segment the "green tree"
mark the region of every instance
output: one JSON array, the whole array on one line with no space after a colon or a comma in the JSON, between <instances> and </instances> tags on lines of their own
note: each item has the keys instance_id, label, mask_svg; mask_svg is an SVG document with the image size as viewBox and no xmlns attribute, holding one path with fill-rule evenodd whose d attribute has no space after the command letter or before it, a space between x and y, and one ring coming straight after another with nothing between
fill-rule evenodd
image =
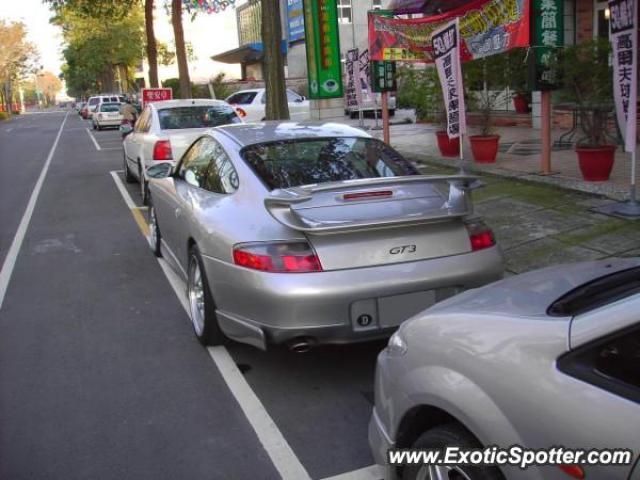
<instances>
[{"instance_id":1,"label":"green tree","mask_svg":"<svg viewBox=\"0 0 640 480\"><path fill-rule=\"evenodd\" d=\"M142 8L139 2L131 2L131 7L124 16L117 14L118 10L109 18L88 16L82 5L76 7L74 3L83 0L74 0L55 8L55 15L51 22L62 27L66 47L63 51L65 62L63 73L67 81L69 93L75 96L83 96L97 90L104 91L128 91L133 82L133 70L141 62L144 42L144 18ZM96 5L103 1L99 0Z\"/></svg>"},{"instance_id":2,"label":"green tree","mask_svg":"<svg viewBox=\"0 0 640 480\"><path fill-rule=\"evenodd\" d=\"M13 87L16 82L25 77L34 66L35 62L38 58L35 46L26 40L27 36L27 31L25 25L21 22L7 22L0 19L0 100L5 107L7 112L11 112L11 106L14 95Z\"/></svg>"}]
</instances>

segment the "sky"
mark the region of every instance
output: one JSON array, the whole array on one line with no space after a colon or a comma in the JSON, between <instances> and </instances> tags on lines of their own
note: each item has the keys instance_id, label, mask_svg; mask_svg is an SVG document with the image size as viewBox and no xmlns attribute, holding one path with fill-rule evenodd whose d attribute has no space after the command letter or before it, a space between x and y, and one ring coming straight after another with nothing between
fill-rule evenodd
<instances>
[{"instance_id":1,"label":"sky","mask_svg":"<svg viewBox=\"0 0 640 480\"><path fill-rule=\"evenodd\" d=\"M62 40L61 29L49 24L49 20L51 16L50 12L47 6L43 4L42 0L0 0L0 18L7 20L19 20L26 24L29 34L29 40L36 45L40 53L40 63L44 69L50 71L56 75L60 73L60 69L62 62L61 58Z\"/></svg>"},{"instance_id":2,"label":"sky","mask_svg":"<svg viewBox=\"0 0 640 480\"><path fill-rule=\"evenodd\" d=\"M183 15L185 39L193 45L196 60L190 63L191 80L200 81L208 79L224 70L229 78L239 78L240 72L239 66L229 65L213 62L210 56L238 47L235 9L230 9L217 14L199 14L192 23L189 13ZM0 0L0 18L7 20L21 20L26 24L29 34L29 40L36 45L40 53L40 63L44 69L57 75L61 72L62 56L62 37L60 28L49 24L50 10L41 0ZM173 33L170 20L160 2L156 2L154 26L158 40L171 45L173 40ZM160 66L161 79L179 76L176 64L166 67Z\"/></svg>"}]
</instances>

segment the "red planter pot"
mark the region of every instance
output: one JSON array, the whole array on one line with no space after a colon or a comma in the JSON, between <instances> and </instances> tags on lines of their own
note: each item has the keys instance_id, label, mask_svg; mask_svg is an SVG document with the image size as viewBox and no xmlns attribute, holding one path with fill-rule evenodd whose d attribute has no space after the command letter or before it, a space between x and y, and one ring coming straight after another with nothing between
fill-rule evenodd
<instances>
[{"instance_id":1,"label":"red planter pot","mask_svg":"<svg viewBox=\"0 0 640 480\"><path fill-rule=\"evenodd\" d=\"M471 149L475 160L478 163L494 163L496 160L500 136L496 135L483 136L481 135L475 135L469 137L471 145Z\"/></svg>"},{"instance_id":2,"label":"red planter pot","mask_svg":"<svg viewBox=\"0 0 640 480\"><path fill-rule=\"evenodd\" d=\"M443 131L436 132L437 142L440 151L442 156L449 157L459 157L460 151L460 142L458 138L450 139L449 138L447 133Z\"/></svg>"},{"instance_id":3,"label":"red planter pot","mask_svg":"<svg viewBox=\"0 0 640 480\"><path fill-rule=\"evenodd\" d=\"M580 169L584 180L589 181L605 181L609 179L614 163L616 145L604 145L597 147L577 147L576 150L578 157Z\"/></svg>"},{"instance_id":4,"label":"red planter pot","mask_svg":"<svg viewBox=\"0 0 640 480\"><path fill-rule=\"evenodd\" d=\"M523 114L529 113L529 104L527 97L521 95L517 95L513 97L513 102L516 113Z\"/></svg>"}]
</instances>

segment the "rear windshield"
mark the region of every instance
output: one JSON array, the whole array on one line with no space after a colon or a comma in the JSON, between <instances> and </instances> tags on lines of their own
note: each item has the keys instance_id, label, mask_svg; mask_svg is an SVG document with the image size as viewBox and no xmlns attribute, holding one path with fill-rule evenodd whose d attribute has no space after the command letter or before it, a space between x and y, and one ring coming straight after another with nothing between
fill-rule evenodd
<instances>
[{"instance_id":1,"label":"rear windshield","mask_svg":"<svg viewBox=\"0 0 640 480\"><path fill-rule=\"evenodd\" d=\"M100 108L101 113L102 112L119 112L120 108L120 104L116 103L113 103L109 104L102 104Z\"/></svg>"},{"instance_id":2,"label":"rear windshield","mask_svg":"<svg viewBox=\"0 0 640 480\"><path fill-rule=\"evenodd\" d=\"M204 106L195 106L179 107L167 109L162 109L158 111L160 126L162 130L175 129L205 128L241 122L234 109L228 105L206 105Z\"/></svg>"},{"instance_id":3,"label":"rear windshield","mask_svg":"<svg viewBox=\"0 0 640 480\"><path fill-rule=\"evenodd\" d=\"M395 151L382 142L373 139L344 137L340 138L291 140L247 146L241 151L241 155L263 182L269 189L288 188L297 186L355 179L412 175L418 174L417 170L407 161Z\"/></svg>"},{"instance_id":4,"label":"rear windshield","mask_svg":"<svg viewBox=\"0 0 640 480\"><path fill-rule=\"evenodd\" d=\"M95 98L90 98L88 102L89 105L95 105L99 103L100 99L97 97L93 97Z\"/></svg>"}]
</instances>

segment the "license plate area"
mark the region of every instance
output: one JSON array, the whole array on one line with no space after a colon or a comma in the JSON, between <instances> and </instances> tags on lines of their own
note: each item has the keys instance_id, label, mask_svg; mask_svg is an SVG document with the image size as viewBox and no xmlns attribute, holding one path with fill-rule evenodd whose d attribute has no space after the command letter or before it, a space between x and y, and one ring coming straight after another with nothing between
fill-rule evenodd
<instances>
[{"instance_id":1,"label":"license plate area","mask_svg":"<svg viewBox=\"0 0 640 480\"><path fill-rule=\"evenodd\" d=\"M396 327L404 321L436 303L436 302L454 294L456 289L442 289L417 292L357 301L351 304L350 315L353 331L365 331Z\"/></svg>"}]
</instances>

